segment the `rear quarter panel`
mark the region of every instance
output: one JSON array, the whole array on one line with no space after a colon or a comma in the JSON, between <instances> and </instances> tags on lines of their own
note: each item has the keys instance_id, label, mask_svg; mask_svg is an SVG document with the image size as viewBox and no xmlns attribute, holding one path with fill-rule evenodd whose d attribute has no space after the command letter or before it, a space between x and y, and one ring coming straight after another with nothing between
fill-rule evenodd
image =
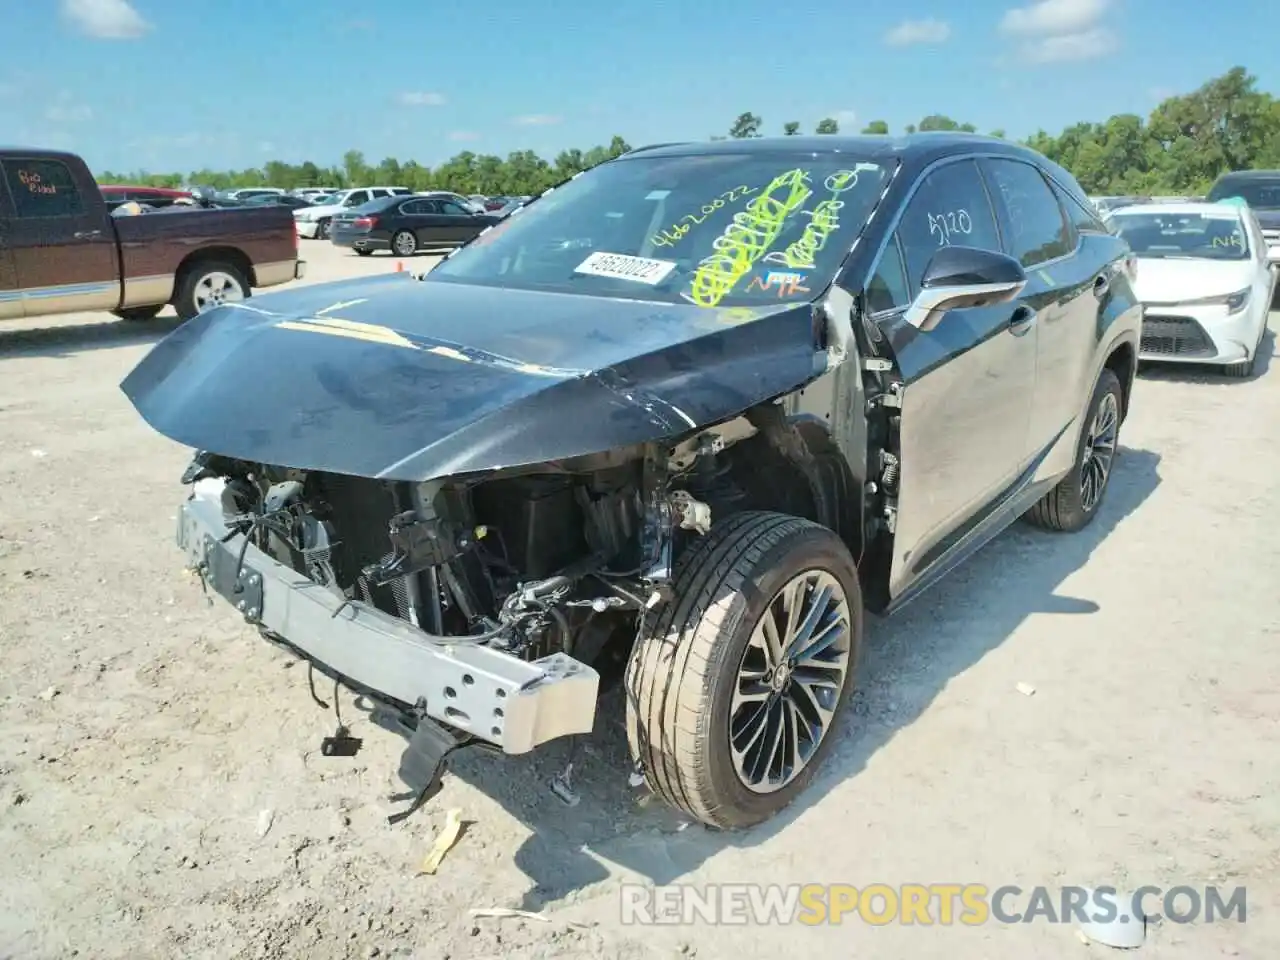
<instances>
[{"instance_id":1,"label":"rear quarter panel","mask_svg":"<svg viewBox=\"0 0 1280 960\"><path fill-rule=\"evenodd\" d=\"M196 209L111 219L119 239L126 290L125 299L127 306L167 302L172 296L176 275L196 257L222 258L246 270L254 286L269 285L293 278L293 266L297 259L293 213L281 205L217 210Z\"/></svg>"}]
</instances>

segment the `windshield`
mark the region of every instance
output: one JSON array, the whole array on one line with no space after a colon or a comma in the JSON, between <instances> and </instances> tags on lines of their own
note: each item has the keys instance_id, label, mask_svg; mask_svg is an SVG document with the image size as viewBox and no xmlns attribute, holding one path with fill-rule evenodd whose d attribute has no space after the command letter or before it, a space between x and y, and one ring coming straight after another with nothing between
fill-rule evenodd
<instances>
[{"instance_id":1,"label":"windshield","mask_svg":"<svg viewBox=\"0 0 1280 960\"><path fill-rule=\"evenodd\" d=\"M1249 245L1246 231L1237 214L1230 209L1220 214L1120 212L1113 217L1112 225L1137 256L1152 258L1188 258L1226 260L1245 260L1249 255Z\"/></svg>"},{"instance_id":2,"label":"windshield","mask_svg":"<svg viewBox=\"0 0 1280 960\"><path fill-rule=\"evenodd\" d=\"M884 166L838 154L722 154L676 157L638 157L605 163L510 216L429 272L426 280L512 287L614 298L693 303L702 307L743 306L809 299L832 280L878 200L890 170Z\"/></svg>"},{"instance_id":3,"label":"windshield","mask_svg":"<svg viewBox=\"0 0 1280 960\"><path fill-rule=\"evenodd\" d=\"M1271 209L1280 208L1280 180L1275 179L1261 180L1237 180L1216 184L1210 192L1207 199L1212 202L1232 197L1242 198L1251 208Z\"/></svg>"}]
</instances>

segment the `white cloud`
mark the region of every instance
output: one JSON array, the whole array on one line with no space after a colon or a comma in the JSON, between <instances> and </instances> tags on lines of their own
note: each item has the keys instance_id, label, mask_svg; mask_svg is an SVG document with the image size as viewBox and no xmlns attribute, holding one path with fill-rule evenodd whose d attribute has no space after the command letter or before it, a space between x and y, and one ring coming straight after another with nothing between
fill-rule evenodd
<instances>
[{"instance_id":1,"label":"white cloud","mask_svg":"<svg viewBox=\"0 0 1280 960\"><path fill-rule=\"evenodd\" d=\"M1056 36L1082 33L1095 26L1107 11L1109 0L1040 0L1030 6L1008 10L1000 24L1002 32L1015 36Z\"/></svg>"},{"instance_id":2,"label":"white cloud","mask_svg":"<svg viewBox=\"0 0 1280 960\"><path fill-rule=\"evenodd\" d=\"M466 142L478 140L480 135L471 131L454 131L449 134L448 139L455 142Z\"/></svg>"},{"instance_id":3,"label":"white cloud","mask_svg":"<svg viewBox=\"0 0 1280 960\"><path fill-rule=\"evenodd\" d=\"M153 28L137 11L128 0L61 0L62 15L84 34L98 39L117 40L139 39Z\"/></svg>"},{"instance_id":4,"label":"white cloud","mask_svg":"<svg viewBox=\"0 0 1280 960\"><path fill-rule=\"evenodd\" d=\"M446 103L446 98L442 94L434 92L404 92L398 95L398 100L402 105L415 107L424 106L439 106Z\"/></svg>"},{"instance_id":5,"label":"white cloud","mask_svg":"<svg viewBox=\"0 0 1280 960\"><path fill-rule=\"evenodd\" d=\"M553 125L562 122L563 118L557 115L539 114L520 116L515 119L515 123L519 125L532 126Z\"/></svg>"},{"instance_id":6,"label":"white cloud","mask_svg":"<svg viewBox=\"0 0 1280 960\"><path fill-rule=\"evenodd\" d=\"M52 105L45 111L45 118L49 121L55 123L74 123L87 121L92 118L92 110L88 105L65 102Z\"/></svg>"},{"instance_id":7,"label":"white cloud","mask_svg":"<svg viewBox=\"0 0 1280 960\"><path fill-rule=\"evenodd\" d=\"M902 46L945 43L951 36L951 28L949 24L934 18L903 21L891 29L885 36L885 42L891 46Z\"/></svg>"},{"instance_id":8,"label":"white cloud","mask_svg":"<svg viewBox=\"0 0 1280 960\"><path fill-rule=\"evenodd\" d=\"M831 118L835 120L842 131L848 132L850 128L856 124L857 118L857 113L852 110L838 110L831 114Z\"/></svg>"},{"instance_id":9,"label":"white cloud","mask_svg":"<svg viewBox=\"0 0 1280 960\"><path fill-rule=\"evenodd\" d=\"M1102 58L1115 52L1119 47L1119 36L1103 22L1113 0L1040 0L1032 5L1008 10L1000 23L1000 32L1021 41L1019 57L1022 61L1035 64L1053 64Z\"/></svg>"},{"instance_id":10,"label":"white cloud","mask_svg":"<svg viewBox=\"0 0 1280 960\"><path fill-rule=\"evenodd\" d=\"M1084 32L1046 37L1028 44L1022 50L1023 59L1030 63L1045 64L1073 62L1103 58L1112 54L1120 47L1118 38L1110 29L1098 27Z\"/></svg>"}]
</instances>

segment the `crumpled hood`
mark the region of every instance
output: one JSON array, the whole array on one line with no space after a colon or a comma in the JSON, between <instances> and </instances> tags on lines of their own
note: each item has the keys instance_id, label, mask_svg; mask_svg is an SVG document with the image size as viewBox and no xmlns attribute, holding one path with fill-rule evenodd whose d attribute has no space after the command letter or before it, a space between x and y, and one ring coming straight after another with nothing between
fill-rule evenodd
<instances>
[{"instance_id":1,"label":"crumpled hood","mask_svg":"<svg viewBox=\"0 0 1280 960\"><path fill-rule=\"evenodd\" d=\"M208 311L183 325L154 347L122 383L122 389L151 427L181 444L255 462L397 480L420 480L558 459L674 436L734 414L803 384L825 369L825 354L815 348L810 304L720 309L474 286L396 275L291 289Z\"/></svg>"},{"instance_id":2,"label":"crumpled hood","mask_svg":"<svg viewBox=\"0 0 1280 960\"><path fill-rule=\"evenodd\" d=\"M1149 258L1139 257L1134 288L1138 299L1145 303L1178 303L1235 293L1251 285L1254 267L1252 261L1215 261L1204 259Z\"/></svg>"}]
</instances>

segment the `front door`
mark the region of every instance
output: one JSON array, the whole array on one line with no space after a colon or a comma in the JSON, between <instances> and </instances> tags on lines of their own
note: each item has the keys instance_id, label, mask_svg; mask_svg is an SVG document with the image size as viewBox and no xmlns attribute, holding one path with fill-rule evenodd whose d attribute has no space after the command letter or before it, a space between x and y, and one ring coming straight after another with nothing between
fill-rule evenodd
<instances>
[{"instance_id":1,"label":"front door","mask_svg":"<svg viewBox=\"0 0 1280 960\"><path fill-rule=\"evenodd\" d=\"M983 180L973 159L961 159L936 167L927 173L907 201L893 237L883 253L867 289L867 306L889 341L903 378L897 520L889 588L891 598L897 597L939 560L1017 477L1027 444L1031 398L1034 394L1037 334L1035 316L1019 303L951 310L932 331L922 332L906 323L903 316L935 251L949 245L1002 250L994 212Z\"/></svg>"},{"instance_id":2,"label":"front door","mask_svg":"<svg viewBox=\"0 0 1280 960\"><path fill-rule=\"evenodd\" d=\"M450 245L449 228L446 218L440 213L438 200L434 198L422 198L402 204L400 209L417 237L420 248L437 248Z\"/></svg>"},{"instance_id":3,"label":"front door","mask_svg":"<svg viewBox=\"0 0 1280 960\"><path fill-rule=\"evenodd\" d=\"M22 317L24 313L23 305L12 254L12 243L13 221L7 188L0 177L0 321Z\"/></svg>"},{"instance_id":4,"label":"front door","mask_svg":"<svg viewBox=\"0 0 1280 960\"><path fill-rule=\"evenodd\" d=\"M67 164L52 158L9 158L2 165L14 215L9 233L13 263L27 314L34 315L113 309L119 304L120 286L115 238L103 206L84 196Z\"/></svg>"},{"instance_id":5,"label":"front door","mask_svg":"<svg viewBox=\"0 0 1280 960\"><path fill-rule=\"evenodd\" d=\"M113 309L119 305L120 289L116 242L104 206L84 196L67 164L52 158L8 158L1 164L14 215L8 233L12 262L28 315L36 315Z\"/></svg>"}]
</instances>

